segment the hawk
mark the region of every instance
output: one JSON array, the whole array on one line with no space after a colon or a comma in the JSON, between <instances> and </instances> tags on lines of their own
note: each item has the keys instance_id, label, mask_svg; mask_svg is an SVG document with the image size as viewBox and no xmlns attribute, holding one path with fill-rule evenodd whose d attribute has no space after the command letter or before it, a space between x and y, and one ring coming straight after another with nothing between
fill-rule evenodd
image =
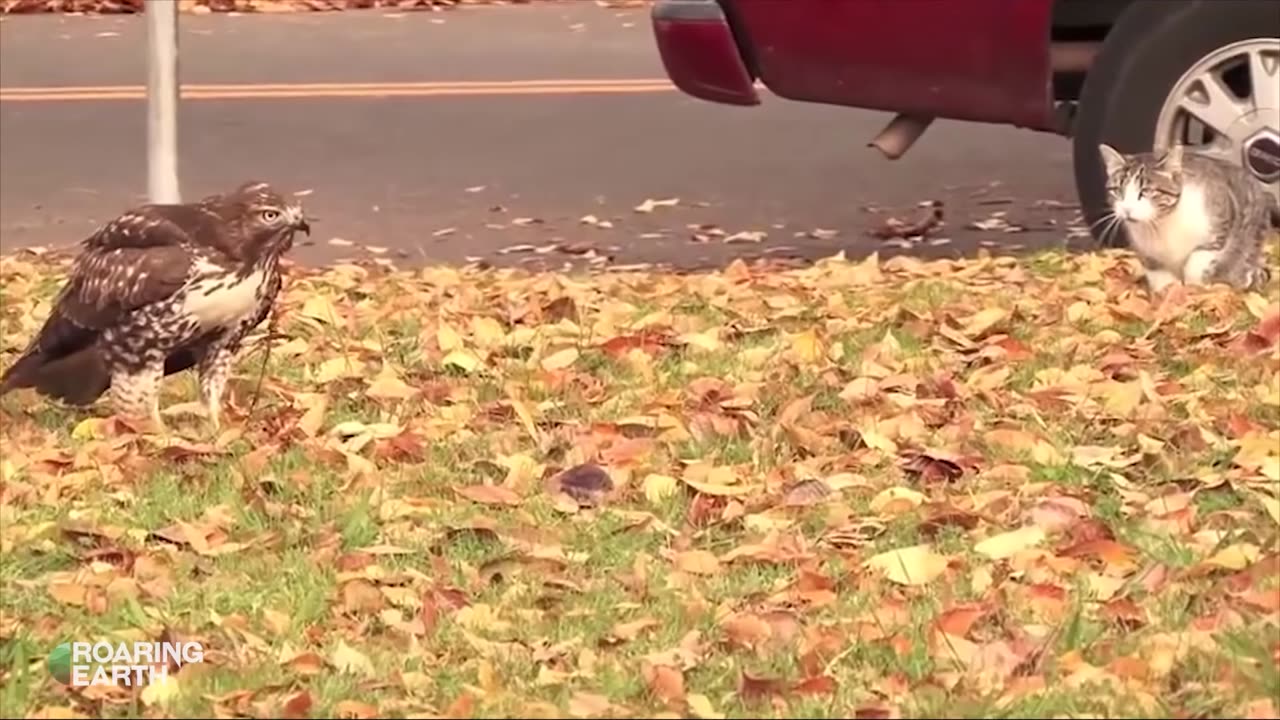
<instances>
[{"instance_id":1,"label":"hawk","mask_svg":"<svg viewBox=\"0 0 1280 720\"><path fill-rule=\"evenodd\" d=\"M311 232L299 203L286 201L265 182L246 182L230 192L187 204L148 204L130 210L105 225L86 240L41 329L13 365L0 376L0 396L19 388L30 388L73 405L90 405L110 389L118 411L137 417L148 417L161 431L165 428L159 412L159 389L162 378L196 366L199 377L201 399L214 429L219 427L220 402L234 358L246 334L266 318L281 288L280 257L291 248L296 231Z\"/></svg>"}]
</instances>

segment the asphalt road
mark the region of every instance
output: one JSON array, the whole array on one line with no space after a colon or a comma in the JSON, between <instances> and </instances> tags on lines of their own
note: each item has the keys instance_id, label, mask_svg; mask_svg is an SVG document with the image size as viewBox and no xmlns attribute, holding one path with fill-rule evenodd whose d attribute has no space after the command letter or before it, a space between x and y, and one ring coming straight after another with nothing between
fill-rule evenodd
<instances>
[{"instance_id":1,"label":"asphalt road","mask_svg":"<svg viewBox=\"0 0 1280 720\"><path fill-rule=\"evenodd\" d=\"M687 268L719 264L738 256L821 257L843 249L851 256L907 250L868 234L891 214L913 221L921 201L942 200L948 224L911 253L970 254L982 245L1015 249L1063 244L1074 201L1067 140L1014 128L938 121L904 159L889 162L865 144L890 118L887 114L785 101L767 94L760 108L719 107L668 89L645 10L607 10L582 0L555 5L478 7L443 13L354 12L181 17L182 81L193 85L312 85L271 96L190 99L181 104L181 178L186 199L228 188L251 177L306 194L308 210L318 218L313 246L299 249L299 260L314 263L371 255L406 263L484 258L490 262L559 265L587 248L615 263L664 263ZM145 194L145 104L139 99L94 99L93 91L145 83L145 28L141 17L9 16L0 23L0 89L98 87L81 100L55 94L20 102L0 93L0 244L6 251L22 246L68 247ZM516 85L460 93L453 88L392 98L357 89L344 96L316 96L313 84L441 82L502 81ZM568 80L657 82L615 92L583 92ZM965 228L997 212L1027 232ZM726 234L766 232L727 243L713 231L695 238L690 225L714 225ZM640 215L633 206L665 197L681 203ZM541 91L514 91L519 81L549 81ZM563 248L541 253L509 250L522 245ZM582 223L586 214L611 223L611 228Z\"/></svg>"}]
</instances>

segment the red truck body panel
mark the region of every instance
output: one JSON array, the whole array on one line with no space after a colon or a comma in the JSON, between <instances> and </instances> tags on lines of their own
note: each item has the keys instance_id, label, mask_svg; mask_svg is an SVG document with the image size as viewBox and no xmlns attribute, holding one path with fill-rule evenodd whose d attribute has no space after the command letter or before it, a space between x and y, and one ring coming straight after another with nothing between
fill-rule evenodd
<instances>
[{"instance_id":1,"label":"red truck body panel","mask_svg":"<svg viewBox=\"0 0 1280 720\"><path fill-rule=\"evenodd\" d=\"M737 59L726 58L725 41L705 39L720 32L714 19L663 5L691 7L700 0L659 0L653 12L660 51L672 80L688 93L714 101L751 105L754 94L737 81L724 82L739 63L773 93L783 98L909 114L1052 129L1055 123L1049 41L1054 0L717 0L724 24L735 37ZM689 91L701 85L707 92ZM706 86L719 84L714 93Z\"/></svg>"}]
</instances>

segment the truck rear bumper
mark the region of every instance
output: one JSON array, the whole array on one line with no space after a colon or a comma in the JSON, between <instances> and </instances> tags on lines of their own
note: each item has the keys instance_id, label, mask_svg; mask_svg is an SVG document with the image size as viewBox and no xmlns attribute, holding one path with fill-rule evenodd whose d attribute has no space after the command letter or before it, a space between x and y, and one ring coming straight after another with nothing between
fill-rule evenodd
<instances>
[{"instance_id":1,"label":"truck rear bumper","mask_svg":"<svg viewBox=\"0 0 1280 720\"><path fill-rule=\"evenodd\" d=\"M715 0L657 0L652 11L652 22L660 55L669 78L684 93L707 101L737 105L759 105L760 101L753 79L744 62L724 11Z\"/></svg>"}]
</instances>

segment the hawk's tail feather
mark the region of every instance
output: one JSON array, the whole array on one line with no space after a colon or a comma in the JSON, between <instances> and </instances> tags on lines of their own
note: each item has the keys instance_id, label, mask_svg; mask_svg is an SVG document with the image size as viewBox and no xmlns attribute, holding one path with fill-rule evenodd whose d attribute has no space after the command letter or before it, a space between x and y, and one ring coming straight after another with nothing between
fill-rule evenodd
<instances>
[{"instance_id":1,"label":"hawk's tail feather","mask_svg":"<svg viewBox=\"0 0 1280 720\"><path fill-rule=\"evenodd\" d=\"M27 351L17 361L0 376L0 397L14 390L33 386L33 376L39 369L42 363L42 358L38 352Z\"/></svg>"},{"instance_id":2,"label":"hawk's tail feather","mask_svg":"<svg viewBox=\"0 0 1280 720\"><path fill-rule=\"evenodd\" d=\"M69 404L83 406L92 404L111 387L111 377L101 353L97 348L89 348L79 352L44 365L35 378L34 387L42 394L59 399Z\"/></svg>"},{"instance_id":3,"label":"hawk's tail feather","mask_svg":"<svg viewBox=\"0 0 1280 720\"><path fill-rule=\"evenodd\" d=\"M50 361L38 351L24 355L5 373L0 383L0 396L21 388L33 388L43 395L56 398L72 405L89 405L98 399L111 386L111 378L100 352L92 347L76 353Z\"/></svg>"}]
</instances>

